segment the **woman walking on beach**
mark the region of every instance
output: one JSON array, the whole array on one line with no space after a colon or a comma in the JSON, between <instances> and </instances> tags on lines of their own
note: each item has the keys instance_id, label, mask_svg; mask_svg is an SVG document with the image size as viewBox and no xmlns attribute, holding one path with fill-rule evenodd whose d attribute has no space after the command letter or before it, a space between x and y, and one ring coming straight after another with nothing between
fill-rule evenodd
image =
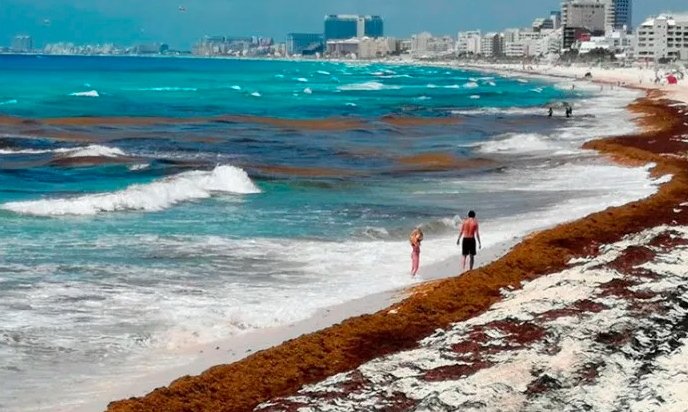
<instances>
[{"instance_id":1,"label":"woman walking on beach","mask_svg":"<svg viewBox=\"0 0 688 412\"><path fill-rule=\"evenodd\" d=\"M420 246L423 239L423 231L419 228L415 228L411 233L410 237L410 241L412 248L412 253L411 257L412 261L412 270L411 272L412 276L415 276L417 272L419 267L420 251Z\"/></svg>"}]
</instances>

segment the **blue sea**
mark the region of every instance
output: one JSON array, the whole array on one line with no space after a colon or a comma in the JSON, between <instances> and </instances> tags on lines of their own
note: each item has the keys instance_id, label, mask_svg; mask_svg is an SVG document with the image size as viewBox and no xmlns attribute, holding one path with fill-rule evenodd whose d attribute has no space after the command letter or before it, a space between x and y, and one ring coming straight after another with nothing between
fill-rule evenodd
<instances>
[{"instance_id":1,"label":"blue sea","mask_svg":"<svg viewBox=\"0 0 688 412\"><path fill-rule=\"evenodd\" d=\"M579 147L586 140L636 130L623 106L638 96L635 92L550 82L514 75L502 77L448 67L336 62L112 57L0 56L0 383L0 411L69 410L123 380L176 365L182 360L172 354L200 344L306 319L320 309L367 295L410 285L432 276L426 267L456 255L457 226L470 208L478 212L485 247L492 247L536 230L649 195L654 189L646 168L620 168ZM407 235L417 225L425 230L419 280L411 278ZM548 119L546 104L573 103L574 116L568 120L559 109Z\"/></svg>"}]
</instances>

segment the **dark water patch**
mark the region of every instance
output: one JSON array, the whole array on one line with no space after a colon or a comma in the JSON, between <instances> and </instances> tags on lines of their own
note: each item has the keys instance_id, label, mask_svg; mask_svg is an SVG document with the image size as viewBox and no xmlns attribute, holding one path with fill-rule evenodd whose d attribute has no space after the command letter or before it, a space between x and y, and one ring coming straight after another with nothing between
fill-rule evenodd
<instances>
[{"instance_id":1,"label":"dark water patch","mask_svg":"<svg viewBox=\"0 0 688 412\"><path fill-rule=\"evenodd\" d=\"M95 156L81 156L77 157L60 157L50 160L47 164L54 167L92 167L106 165L122 165L131 164L140 160L141 159L130 157L117 157Z\"/></svg>"},{"instance_id":2,"label":"dark water patch","mask_svg":"<svg viewBox=\"0 0 688 412\"><path fill-rule=\"evenodd\" d=\"M363 175L366 173L352 170L331 168L309 167L288 166L280 165L265 165L263 166L257 166L253 168L263 174L275 176L317 177L326 177L328 178L335 177L358 176Z\"/></svg>"},{"instance_id":3,"label":"dark water patch","mask_svg":"<svg viewBox=\"0 0 688 412\"><path fill-rule=\"evenodd\" d=\"M406 156L396 159L397 163L403 166L403 170L408 171L438 171L462 169L476 169L494 165L496 161L486 158L460 159L449 153L423 153L421 154Z\"/></svg>"},{"instance_id":4,"label":"dark water patch","mask_svg":"<svg viewBox=\"0 0 688 412\"><path fill-rule=\"evenodd\" d=\"M232 124L241 123L249 123L270 125L274 127L301 130L328 130L337 131L349 130L362 127L365 123L361 120L349 118L337 117L314 119L293 119L258 116L236 115L225 115L213 118L213 122L224 122Z\"/></svg>"},{"instance_id":5,"label":"dark water patch","mask_svg":"<svg viewBox=\"0 0 688 412\"><path fill-rule=\"evenodd\" d=\"M227 141L227 139L221 137L209 136L187 135L183 135L181 136L177 136L177 138L186 141L198 143L213 144L219 143L223 143Z\"/></svg>"},{"instance_id":6,"label":"dark water patch","mask_svg":"<svg viewBox=\"0 0 688 412\"><path fill-rule=\"evenodd\" d=\"M385 123L398 127L428 126L440 126L455 125L461 123L461 119L456 117L404 117L389 115L391 116L383 116L380 120Z\"/></svg>"}]
</instances>

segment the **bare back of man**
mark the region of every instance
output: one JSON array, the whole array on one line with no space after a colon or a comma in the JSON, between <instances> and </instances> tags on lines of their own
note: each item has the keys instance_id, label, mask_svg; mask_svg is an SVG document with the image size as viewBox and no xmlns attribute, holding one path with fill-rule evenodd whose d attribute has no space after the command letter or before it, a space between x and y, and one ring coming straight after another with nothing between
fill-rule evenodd
<instances>
[{"instance_id":1,"label":"bare back of man","mask_svg":"<svg viewBox=\"0 0 688 412\"><path fill-rule=\"evenodd\" d=\"M474 266L474 258L477 252L476 247L476 239L477 241L478 248L481 248L481 243L479 229L479 225L475 217L476 215L474 211L469 211L467 219L463 221L460 234L456 244L459 244L463 238L462 247L462 269L465 270L466 262L466 258L470 256L469 263L469 267L471 271Z\"/></svg>"}]
</instances>

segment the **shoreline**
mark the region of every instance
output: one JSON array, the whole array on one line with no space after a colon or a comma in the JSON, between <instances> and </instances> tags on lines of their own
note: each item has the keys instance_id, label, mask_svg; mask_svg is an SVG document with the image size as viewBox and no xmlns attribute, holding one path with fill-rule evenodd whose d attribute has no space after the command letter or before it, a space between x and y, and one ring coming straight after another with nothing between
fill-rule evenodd
<instances>
[{"instance_id":1,"label":"shoreline","mask_svg":"<svg viewBox=\"0 0 688 412\"><path fill-rule=\"evenodd\" d=\"M123 399L147 393L153 388L164 386L181 376L197 375L217 365L239 362L255 353L275 347L306 334L310 334L345 321L350 318L367 315L382 311L407 299L418 284L368 295L332 306L319 309L311 316L303 320L281 326L255 330L239 335L174 351L177 355L193 358L189 363L137 377L127 384L105 393L90 393L90 401L69 410L73 412L90 412L103 409L114 398ZM461 275L456 275L460 270L460 256L456 255L449 258L423 266L418 274L419 285ZM488 265L502 257L521 241L521 236L495 244L481 250L476 261L476 269Z\"/></svg>"},{"instance_id":2,"label":"shoreline","mask_svg":"<svg viewBox=\"0 0 688 412\"><path fill-rule=\"evenodd\" d=\"M342 354L322 353L322 349L311 345L323 346L324 342L331 342L335 351L340 352L354 341L362 340L379 344L383 347L370 349L373 353L367 352L365 345L357 344L353 351L358 353L355 359L363 360L413 346L419 336L433 332L430 327L412 319L416 315L426 310L437 310L435 306L420 302L430 295L437 294L441 284L448 282L463 284L468 282L468 289L483 295L471 308L457 308L450 302L434 302L443 306L440 311L455 311L444 316L435 312L433 317L435 326L442 327L447 325L451 318L467 318L482 312L498 299L498 288L481 274L485 272L494 273L498 265L501 269L514 268L528 258L528 253L520 258L511 256L516 248L532 250L530 244L543 237L547 238L548 233L570 225L583 224L591 218L589 216L572 223L568 223L527 236L508 254L482 270L477 270L470 273L472 280L466 280L464 276L438 281L430 282L412 289L415 294L407 299L373 315L365 316L345 321L341 324L287 342L281 346L253 355L238 364L217 366L197 378L184 377L173 382L168 389L155 391L142 400L151 407L155 404L164 405L166 401L191 402L195 400L181 396L186 386L193 387L193 380L200 380L204 375L211 379L205 383L217 385L227 391L231 388L246 387L257 380L263 385L261 396L263 400L276 396L284 395L287 389L279 389L274 386L284 386L286 378L280 379L278 371L268 378L261 379L255 376L253 381L250 376L276 364L283 364L292 374L292 379L300 379L299 383L311 383L320 378L348 369L338 365L322 366L316 369L319 373L308 370L308 366L315 368L318 362L313 363L312 356L324 356L331 361L343 363L351 362ZM142 410L138 400L113 402L110 406L111 411ZM396 315L401 316L403 311L405 325L413 329L413 332L386 324L385 320L392 311L397 311ZM521 268L519 275L508 276L507 283L512 286L520 275L520 281L534 275ZM246 396L233 399L246 407L256 403ZM244 383L230 381L229 374L245 375ZM299 365L284 365L284 357L294 360L294 356L300 357ZM598 149L603 156L609 154L594 145L586 143L583 148ZM667 185L662 185L655 195L632 204L645 202L655 197ZM473 277L487 281L485 285L475 284ZM469 297L469 293L459 288L461 295ZM300 385L290 383L291 392ZM396 341L391 345L385 345L385 340ZM351 330L357 330L360 335L351 335ZM554 259L562 257L560 249ZM227 382L220 378L216 375L225 375ZM599 212L591 216L601 215L606 212ZM623 209L630 205L626 205L614 209ZM552 269L550 264L544 269ZM490 292L485 294L487 288Z\"/></svg>"}]
</instances>

